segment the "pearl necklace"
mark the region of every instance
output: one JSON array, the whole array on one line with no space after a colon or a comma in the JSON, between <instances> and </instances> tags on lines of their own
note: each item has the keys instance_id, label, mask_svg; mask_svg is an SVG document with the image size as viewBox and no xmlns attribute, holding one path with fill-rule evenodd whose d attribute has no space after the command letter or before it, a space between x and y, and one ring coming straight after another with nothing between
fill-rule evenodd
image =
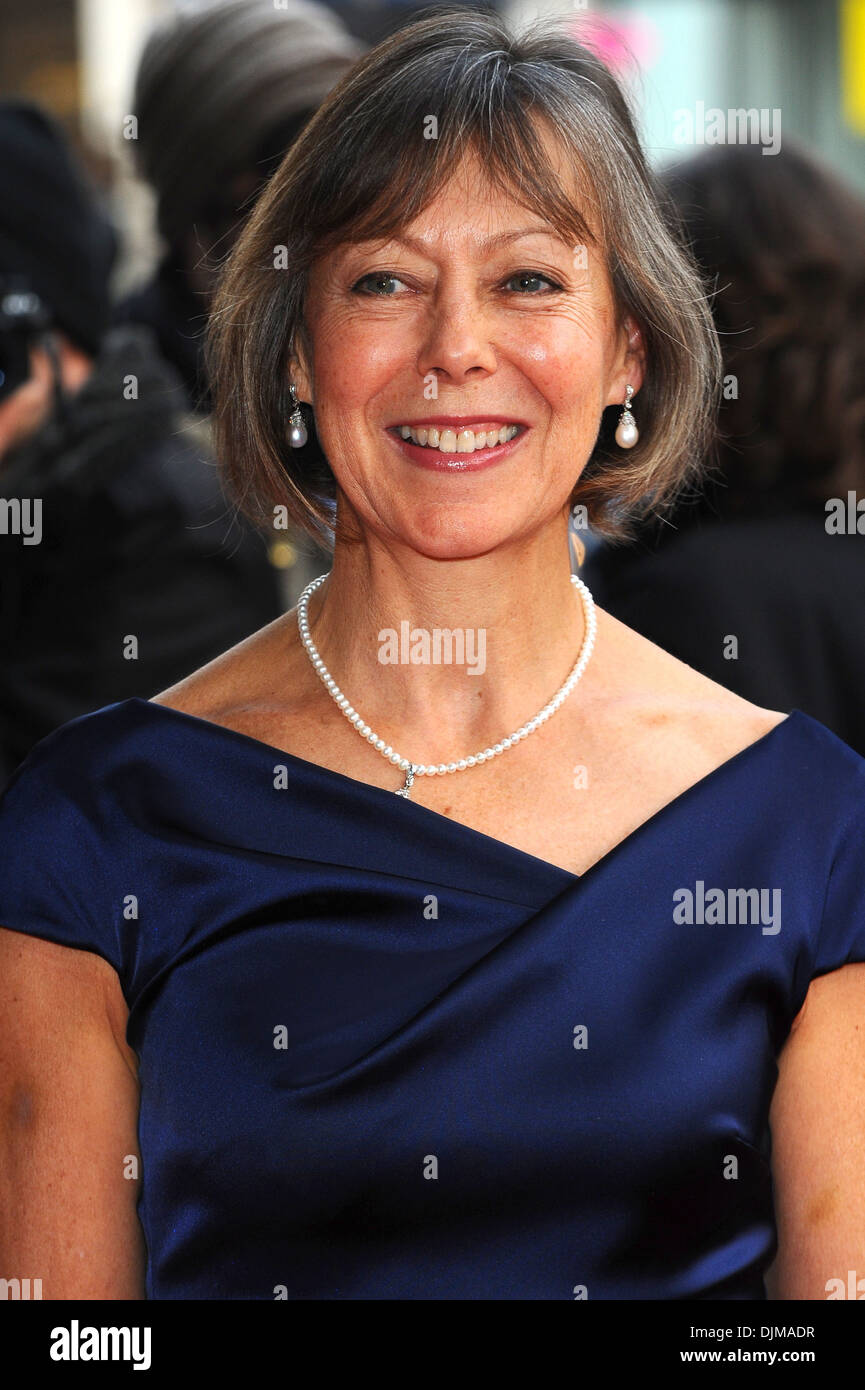
<instances>
[{"instance_id":1,"label":"pearl necklace","mask_svg":"<svg viewBox=\"0 0 865 1390\"><path fill-rule=\"evenodd\" d=\"M353 708L328 671L310 635L307 613L309 598L329 576L324 573L305 587L297 603L297 618L300 637L314 668L338 706L349 721L372 746L391 762L406 772L405 785L396 791L397 795L408 798L415 776L443 775L478 765L499 755L535 731L560 707L584 672L592 652L596 633L596 618L593 599L587 585L576 575L569 576L581 598L585 624L585 632L579 657L565 682L539 713L511 735L500 742L472 756L447 764L432 765L416 764L403 757L373 731Z\"/></svg>"}]
</instances>

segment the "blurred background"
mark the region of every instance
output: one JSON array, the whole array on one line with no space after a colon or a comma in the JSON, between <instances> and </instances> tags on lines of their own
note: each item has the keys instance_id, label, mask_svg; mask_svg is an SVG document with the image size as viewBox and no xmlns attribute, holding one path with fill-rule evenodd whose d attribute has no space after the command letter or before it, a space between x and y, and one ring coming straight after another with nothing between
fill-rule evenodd
<instances>
[{"instance_id":1,"label":"blurred background","mask_svg":"<svg viewBox=\"0 0 865 1390\"><path fill-rule=\"evenodd\" d=\"M603 47L611 66L625 79L637 107L647 150L659 166L682 153L675 137L674 111L704 102L706 108L781 108L784 132L800 137L865 192L865 0L626 0L570 5L552 0L503 0L489 6L517 19L547 13L599 18L610 27ZM156 257L148 211L149 191L134 178L128 140L123 137L123 119L130 111L135 70L146 37L159 17L209 8L205 0L0 0L0 94L33 99L58 116L108 198L124 230L124 246L114 274L119 289L131 284ZM372 44L424 6L407 0L336 0L328 5L360 39Z\"/></svg>"},{"instance_id":2,"label":"blurred background","mask_svg":"<svg viewBox=\"0 0 865 1390\"><path fill-rule=\"evenodd\" d=\"M0 0L0 786L34 743L59 723L117 699L155 694L285 611L310 579L328 567L328 549L292 532L260 536L227 508L212 455L201 338L219 260L282 154L335 82L365 50L426 7L408 0ZM554 13L573 26L626 85L650 160L666 185L706 280L726 361L717 483L628 546L611 546L574 521L575 557L599 604L675 655L765 708L803 708L865 754L865 344L865 0L606 0L602 3L496 0L483 6L516 22ZM40 498L40 535L21 543L33 498ZM832 500L844 504L846 524L830 532L825 513Z\"/></svg>"}]
</instances>

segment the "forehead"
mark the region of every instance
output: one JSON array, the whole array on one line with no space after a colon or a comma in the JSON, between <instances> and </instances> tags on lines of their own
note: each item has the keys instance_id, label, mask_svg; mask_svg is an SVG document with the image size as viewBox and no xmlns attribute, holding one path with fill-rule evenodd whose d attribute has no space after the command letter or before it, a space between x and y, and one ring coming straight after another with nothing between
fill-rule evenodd
<instances>
[{"instance_id":1,"label":"forehead","mask_svg":"<svg viewBox=\"0 0 865 1390\"><path fill-rule=\"evenodd\" d=\"M574 251L575 231L562 226L536 201L525 200L485 165L483 157L470 145L443 178L432 198L420 212L376 237L368 232L353 238L350 233L334 251L339 260L359 246L364 249L400 242L419 251L460 251L481 259L500 248L518 244L531 236L535 242L552 242ZM585 225L596 246L600 241L594 195L587 178L582 177L560 142L548 129L539 130L550 173L560 194L564 194Z\"/></svg>"}]
</instances>

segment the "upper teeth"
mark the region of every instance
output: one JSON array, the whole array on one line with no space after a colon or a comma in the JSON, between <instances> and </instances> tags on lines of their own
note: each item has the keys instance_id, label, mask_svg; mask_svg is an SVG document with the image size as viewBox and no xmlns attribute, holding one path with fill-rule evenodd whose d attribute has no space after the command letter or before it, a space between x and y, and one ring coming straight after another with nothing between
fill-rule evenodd
<instances>
[{"instance_id":1,"label":"upper teeth","mask_svg":"<svg viewBox=\"0 0 865 1390\"><path fill-rule=\"evenodd\" d=\"M514 437L519 427L515 424L510 425L492 426L485 430L473 430L465 429L457 431L451 428L416 428L405 425L399 427L402 438L447 453L463 452L470 453L475 450L501 444Z\"/></svg>"}]
</instances>

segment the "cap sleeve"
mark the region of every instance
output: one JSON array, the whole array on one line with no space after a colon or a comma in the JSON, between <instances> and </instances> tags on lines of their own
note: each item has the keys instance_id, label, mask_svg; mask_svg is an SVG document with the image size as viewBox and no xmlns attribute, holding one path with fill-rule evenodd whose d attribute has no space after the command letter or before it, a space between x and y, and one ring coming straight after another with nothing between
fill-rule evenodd
<instances>
[{"instance_id":1,"label":"cap sleeve","mask_svg":"<svg viewBox=\"0 0 865 1390\"><path fill-rule=\"evenodd\" d=\"M849 963L865 962L865 775L857 780L855 799L838 838L828 878L813 975L823 974Z\"/></svg>"},{"instance_id":2,"label":"cap sleeve","mask_svg":"<svg viewBox=\"0 0 865 1390\"><path fill-rule=\"evenodd\" d=\"M86 805L93 795L86 774L75 777L63 758L63 744L56 732L36 746L15 772L0 798L0 927L35 935L65 946L97 952L121 974L122 964L117 933L105 891L104 854L94 813ZM80 795L71 793L69 783L81 788Z\"/></svg>"}]
</instances>

